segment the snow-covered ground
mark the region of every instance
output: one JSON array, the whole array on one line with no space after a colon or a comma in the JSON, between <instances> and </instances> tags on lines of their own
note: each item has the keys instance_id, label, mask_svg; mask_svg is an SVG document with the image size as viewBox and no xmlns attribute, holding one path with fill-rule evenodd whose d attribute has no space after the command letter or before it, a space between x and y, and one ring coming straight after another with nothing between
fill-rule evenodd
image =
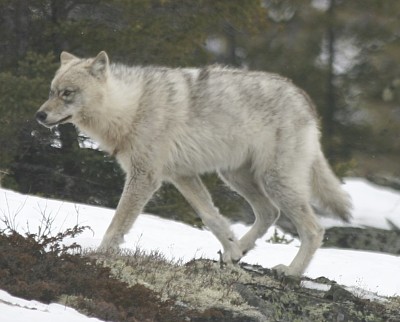
<instances>
[{"instance_id":1,"label":"snow-covered ground","mask_svg":"<svg viewBox=\"0 0 400 322\"><path fill-rule=\"evenodd\" d=\"M5 322L55 322L53 321L62 322L95 322L100 320L93 318L89 318L79 313L75 310L59 304L51 304L47 305L36 301L29 301L12 296L4 291L0 290L0 321Z\"/></svg>"},{"instance_id":2,"label":"snow-covered ground","mask_svg":"<svg viewBox=\"0 0 400 322\"><path fill-rule=\"evenodd\" d=\"M36 232L44 217L53 217L52 229L55 234L77 224L90 226L92 231L88 230L73 240L85 247L97 247L113 215L114 210L104 208L27 196L0 188L0 217L7 217L20 232ZM400 257L386 254L362 251L335 249L319 249L305 274L312 278L324 276L357 291L360 296L372 292L384 296L400 296ZM217 251L222 247L208 230L194 228L185 224L164 219L151 215L144 215L139 217L130 233L125 237L126 243L121 247L130 248L140 247L145 250L158 250L168 258L185 261L200 257L218 259ZM352 195L354 207L353 212L354 219L352 224L356 226L368 226L386 229L390 227L387 218L400 228L400 193L373 185L362 179L348 178L343 187ZM97 319L89 319L69 308L57 304L46 305L33 301L26 301L11 296L4 291L0 291L0 321L10 322L19 321L93 321ZM297 252L299 243L295 241L288 245L266 243L266 240L274 233L272 228L266 235L257 242L257 247L242 260L251 264L259 264L265 267L271 267L280 263L289 264ZM243 235L249 228L241 224L234 224L233 229L238 236ZM339 221L324 218L323 222L326 227L342 225ZM0 229L5 227L0 222Z\"/></svg>"}]
</instances>

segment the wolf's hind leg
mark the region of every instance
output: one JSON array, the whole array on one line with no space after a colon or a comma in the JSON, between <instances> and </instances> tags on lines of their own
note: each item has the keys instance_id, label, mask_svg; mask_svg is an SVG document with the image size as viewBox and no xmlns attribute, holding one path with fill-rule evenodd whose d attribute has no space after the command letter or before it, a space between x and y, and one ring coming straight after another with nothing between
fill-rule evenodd
<instances>
[{"instance_id":1,"label":"wolf's hind leg","mask_svg":"<svg viewBox=\"0 0 400 322\"><path fill-rule=\"evenodd\" d=\"M306 269L316 251L321 245L324 233L324 229L319 222L310 205L308 199L301 191L301 189L296 190L292 189L297 185L289 182L284 183L280 182L275 182L274 184L268 185L269 192L282 210L296 226L301 242L300 248L297 254L289 266L281 265L274 267L278 272L288 275L300 276Z\"/></svg>"},{"instance_id":2,"label":"wolf's hind leg","mask_svg":"<svg viewBox=\"0 0 400 322\"><path fill-rule=\"evenodd\" d=\"M278 218L280 213L278 208L273 203L254 177L254 176L249 167L243 167L233 171L226 171L219 173L222 179L249 202L255 215L255 222L251 228L238 242L243 253L245 253L252 249L255 245L256 240L264 235L269 228Z\"/></svg>"},{"instance_id":3,"label":"wolf's hind leg","mask_svg":"<svg viewBox=\"0 0 400 322\"><path fill-rule=\"evenodd\" d=\"M173 182L177 188L191 205L202 220L204 224L208 227L221 243L224 249L224 253L222 256L223 261L229 263L239 261L243 255L238 243L237 239L231 230L228 221L222 216L214 205L211 197L209 193L198 176L181 176L173 178Z\"/></svg>"}]
</instances>

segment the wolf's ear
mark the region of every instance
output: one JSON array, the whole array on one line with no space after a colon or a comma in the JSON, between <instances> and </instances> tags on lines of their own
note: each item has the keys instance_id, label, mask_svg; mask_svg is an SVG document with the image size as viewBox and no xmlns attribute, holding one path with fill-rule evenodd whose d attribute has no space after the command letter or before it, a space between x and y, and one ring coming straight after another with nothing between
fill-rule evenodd
<instances>
[{"instance_id":1,"label":"wolf's ear","mask_svg":"<svg viewBox=\"0 0 400 322\"><path fill-rule=\"evenodd\" d=\"M101 51L94 59L90 66L90 70L91 74L97 77L102 77L105 75L107 70L109 66L109 59L107 54L105 51Z\"/></svg>"},{"instance_id":2,"label":"wolf's ear","mask_svg":"<svg viewBox=\"0 0 400 322\"><path fill-rule=\"evenodd\" d=\"M62 65L67 63L73 60L77 59L79 58L67 52L63 51L60 55L60 61Z\"/></svg>"}]
</instances>

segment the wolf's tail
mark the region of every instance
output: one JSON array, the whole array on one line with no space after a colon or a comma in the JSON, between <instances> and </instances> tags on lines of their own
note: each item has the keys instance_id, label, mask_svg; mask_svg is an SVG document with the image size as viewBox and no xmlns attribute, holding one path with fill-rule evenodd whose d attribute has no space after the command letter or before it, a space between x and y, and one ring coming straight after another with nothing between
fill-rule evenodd
<instances>
[{"instance_id":1,"label":"wolf's tail","mask_svg":"<svg viewBox=\"0 0 400 322\"><path fill-rule=\"evenodd\" d=\"M312 187L313 195L319 199L323 206L325 206L330 209L333 213L344 221L349 222L351 218L351 213L352 205L350 196L341 188L340 182L331 169L322 152L320 152L313 164L312 169Z\"/></svg>"}]
</instances>

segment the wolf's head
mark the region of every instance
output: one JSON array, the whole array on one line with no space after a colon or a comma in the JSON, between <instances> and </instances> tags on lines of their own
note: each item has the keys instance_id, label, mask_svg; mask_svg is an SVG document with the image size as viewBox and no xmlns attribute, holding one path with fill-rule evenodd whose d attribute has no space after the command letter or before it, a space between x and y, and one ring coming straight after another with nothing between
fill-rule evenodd
<instances>
[{"instance_id":1,"label":"wolf's head","mask_svg":"<svg viewBox=\"0 0 400 322\"><path fill-rule=\"evenodd\" d=\"M36 114L36 118L38 122L47 127L52 127L59 124L69 122L78 124L85 119L85 113L89 112L89 109L93 108L102 104L103 96L102 90L106 81L109 70L109 60L106 53L102 50L95 58L87 59L81 59L73 55L66 52L62 52L60 57L61 65L52 81L48 100L41 106Z\"/></svg>"}]
</instances>

